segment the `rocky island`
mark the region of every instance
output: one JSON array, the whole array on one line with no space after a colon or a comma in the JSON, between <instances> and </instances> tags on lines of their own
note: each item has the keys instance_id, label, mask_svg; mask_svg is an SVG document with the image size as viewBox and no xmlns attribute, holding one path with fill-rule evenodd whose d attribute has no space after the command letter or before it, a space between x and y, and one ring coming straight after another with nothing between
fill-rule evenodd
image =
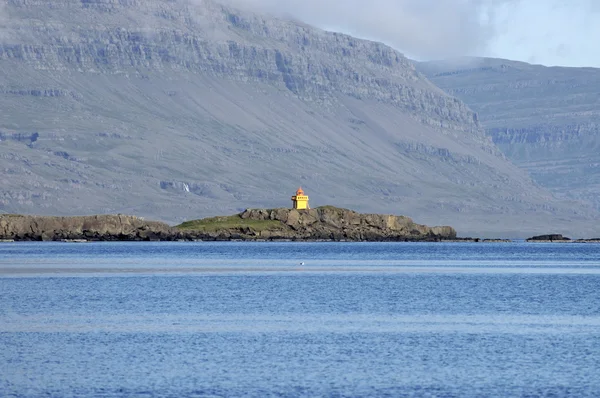
<instances>
[{"instance_id":1,"label":"rocky island","mask_svg":"<svg viewBox=\"0 0 600 398\"><path fill-rule=\"evenodd\" d=\"M600 238L578 239L574 240L568 237L566 237L561 234L548 234L542 235L532 237L527 239L526 242L543 243L569 243L573 242L578 243L600 243Z\"/></svg>"},{"instance_id":2,"label":"rocky island","mask_svg":"<svg viewBox=\"0 0 600 398\"><path fill-rule=\"evenodd\" d=\"M456 238L456 231L450 226L431 227L414 223L409 217L377 214L361 214L351 210L328 206L311 209L248 209L236 215L207 218L186 222L174 227L164 223L153 221L147 221L139 217L122 215L101 215L68 217L9 215L0 215L0 240L31 241L155 241L193 240L222 241L234 240L257 241L289 240L296 241L434 241L451 240Z\"/></svg>"},{"instance_id":3,"label":"rocky island","mask_svg":"<svg viewBox=\"0 0 600 398\"><path fill-rule=\"evenodd\" d=\"M414 223L412 219L404 216L373 214L361 214L351 210L328 206L313 209L300 210L283 208L273 209L249 209L237 215L226 217L216 217L183 223L176 228L184 235L212 240L231 239L254 240L321 240L344 241L437 241L456 238L456 231L450 226L430 227Z\"/></svg>"}]
</instances>

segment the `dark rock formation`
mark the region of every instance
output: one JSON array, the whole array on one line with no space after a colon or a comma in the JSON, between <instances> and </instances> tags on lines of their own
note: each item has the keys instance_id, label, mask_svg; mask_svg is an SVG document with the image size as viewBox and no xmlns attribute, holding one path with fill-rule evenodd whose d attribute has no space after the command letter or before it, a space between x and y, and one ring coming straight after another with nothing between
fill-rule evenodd
<instances>
[{"instance_id":1,"label":"dark rock formation","mask_svg":"<svg viewBox=\"0 0 600 398\"><path fill-rule=\"evenodd\" d=\"M532 237L527 239L527 242L569 242L572 240L571 239L560 234L548 234L546 235L541 235Z\"/></svg>"},{"instance_id":2,"label":"dark rock formation","mask_svg":"<svg viewBox=\"0 0 600 398\"><path fill-rule=\"evenodd\" d=\"M279 224L267 229L259 230L244 226L220 229L216 228L212 232L196 231L188 231L186 237L205 239L228 239L235 238L239 239L292 240L322 240L345 241L436 241L456 238L456 231L450 226L430 227L414 223L410 218L401 216L374 214L361 214L350 210L327 206L306 210L282 209L249 209L237 215L241 221L245 220L260 221L279 221Z\"/></svg>"},{"instance_id":3,"label":"dark rock formation","mask_svg":"<svg viewBox=\"0 0 600 398\"><path fill-rule=\"evenodd\" d=\"M128 241L142 241L171 240L176 238L176 231L165 223L151 221L146 221L136 216L116 215L105 215L62 217L17 215L0 215L0 239L20 241L50 241L73 240Z\"/></svg>"}]
</instances>

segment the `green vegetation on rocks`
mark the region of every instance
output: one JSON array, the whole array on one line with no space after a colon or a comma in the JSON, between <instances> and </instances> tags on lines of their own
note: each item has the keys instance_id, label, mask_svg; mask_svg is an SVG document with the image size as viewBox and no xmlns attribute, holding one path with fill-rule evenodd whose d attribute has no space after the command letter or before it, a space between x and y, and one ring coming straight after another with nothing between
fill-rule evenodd
<instances>
[{"instance_id":1,"label":"green vegetation on rocks","mask_svg":"<svg viewBox=\"0 0 600 398\"><path fill-rule=\"evenodd\" d=\"M255 231L261 231L283 227L280 221L270 220L262 220L244 219L239 216L241 215L233 215L231 216L220 216L196 220L188 221L176 226L177 229L182 230L195 230L209 232L215 232L220 230L235 229L249 229Z\"/></svg>"}]
</instances>

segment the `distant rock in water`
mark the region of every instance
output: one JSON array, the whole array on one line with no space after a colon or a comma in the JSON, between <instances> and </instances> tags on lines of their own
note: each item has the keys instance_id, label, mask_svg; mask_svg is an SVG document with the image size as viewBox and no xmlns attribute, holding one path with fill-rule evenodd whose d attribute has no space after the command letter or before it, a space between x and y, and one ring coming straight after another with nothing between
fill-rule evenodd
<instances>
[{"instance_id":1,"label":"distant rock in water","mask_svg":"<svg viewBox=\"0 0 600 398\"><path fill-rule=\"evenodd\" d=\"M191 236L202 239L215 240L241 239L246 240L322 240L345 241L436 241L456 238L456 232L453 227L445 226L431 227L414 223L412 219L402 216L375 214L361 214L351 210L327 206L314 209L300 210L283 208L273 209L249 209L239 214L226 217L216 217L187 222L180 225L176 228L186 232L186 239Z\"/></svg>"},{"instance_id":2,"label":"distant rock in water","mask_svg":"<svg viewBox=\"0 0 600 398\"><path fill-rule=\"evenodd\" d=\"M564 242L571 241L571 239L560 234L549 234L547 235L541 235L532 237L527 239L527 242Z\"/></svg>"},{"instance_id":3,"label":"distant rock in water","mask_svg":"<svg viewBox=\"0 0 600 398\"><path fill-rule=\"evenodd\" d=\"M482 242L487 243L511 243L514 241L510 239L483 239Z\"/></svg>"},{"instance_id":4,"label":"distant rock in water","mask_svg":"<svg viewBox=\"0 0 600 398\"><path fill-rule=\"evenodd\" d=\"M307 210L283 209L249 209L235 215L208 218L186 222L176 227L154 221L147 221L136 216L116 215L104 215L65 217L10 215L0 215L0 240L31 241L142 241L203 240L301 240L358 241L435 241L456 239L456 231L450 226L431 227L414 223L409 217L375 214L362 214L349 210L328 206Z\"/></svg>"}]
</instances>

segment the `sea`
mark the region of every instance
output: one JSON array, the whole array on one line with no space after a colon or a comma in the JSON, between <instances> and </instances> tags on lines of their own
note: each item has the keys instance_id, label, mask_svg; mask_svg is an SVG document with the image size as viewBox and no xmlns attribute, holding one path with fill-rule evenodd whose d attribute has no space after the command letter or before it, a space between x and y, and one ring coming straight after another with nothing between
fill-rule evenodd
<instances>
[{"instance_id":1,"label":"sea","mask_svg":"<svg viewBox=\"0 0 600 398\"><path fill-rule=\"evenodd\" d=\"M571 243L459 243L205 242L109 243L17 242L0 244L0 397L600 397L600 245Z\"/></svg>"}]
</instances>

